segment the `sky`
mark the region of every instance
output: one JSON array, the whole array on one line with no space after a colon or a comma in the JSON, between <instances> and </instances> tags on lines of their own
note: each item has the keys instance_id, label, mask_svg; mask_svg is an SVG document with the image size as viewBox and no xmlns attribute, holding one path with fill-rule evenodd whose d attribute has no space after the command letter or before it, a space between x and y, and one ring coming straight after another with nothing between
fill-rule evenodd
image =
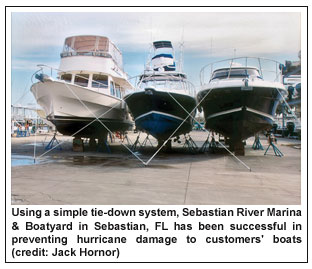
<instances>
[{"instance_id":1,"label":"sky","mask_svg":"<svg viewBox=\"0 0 312 269\"><path fill-rule=\"evenodd\" d=\"M36 12L11 12L11 44L12 104L33 105L35 101L30 91L32 74L37 70L36 64L45 64L57 68L59 68L60 54L66 37L76 35L96 35L107 36L122 51L125 71L131 76L136 76L143 72L144 65L147 60L151 42L158 40L172 40L177 55L179 55L179 44L183 41L184 72L188 75L188 79L196 86L200 86L199 75L200 69L205 65L216 60L225 59L235 56L253 56L270 58L283 63L287 60L297 61L301 43L300 12L294 12L157 12Z\"/></svg>"}]
</instances>

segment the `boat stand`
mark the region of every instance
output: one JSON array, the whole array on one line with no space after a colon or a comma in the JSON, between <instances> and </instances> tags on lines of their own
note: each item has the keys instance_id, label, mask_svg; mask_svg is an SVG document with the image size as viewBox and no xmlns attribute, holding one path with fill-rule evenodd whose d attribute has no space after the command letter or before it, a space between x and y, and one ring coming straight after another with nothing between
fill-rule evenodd
<instances>
[{"instance_id":1,"label":"boat stand","mask_svg":"<svg viewBox=\"0 0 312 269\"><path fill-rule=\"evenodd\" d=\"M141 145L140 141L139 143L140 134L142 133L139 133L133 145L131 146L131 150L134 151L136 150L138 145L142 146Z\"/></svg>"},{"instance_id":2,"label":"boat stand","mask_svg":"<svg viewBox=\"0 0 312 269\"><path fill-rule=\"evenodd\" d=\"M106 151L107 153L111 153L111 150L108 143L107 139L101 138L103 139L98 138L98 142L97 149L98 152L104 152Z\"/></svg>"},{"instance_id":3,"label":"boat stand","mask_svg":"<svg viewBox=\"0 0 312 269\"><path fill-rule=\"evenodd\" d=\"M264 150L264 149L260 141L260 139L259 135L256 135L255 138L255 140L252 147L254 150Z\"/></svg>"},{"instance_id":4,"label":"boat stand","mask_svg":"<svg viewBox=\"0 0 312 269\"><path fill-rule=\"evenodd\" d=\"M193 139L192 139L190 135L186 136L185 137L185 142L183 146L183 148L187 148L187 150L193 154L197 153L198 152L198 148L196 144Z\"/></svg>"},{"instance_id":5,"label":"boat stand","mask_svg":"<svg viewBox=\"0 0 312 269\"><path fill-rule=\"evenodd\" d=\"M131 147L132 149L133 144L131 140L130 139L126 133L122 142L124 142L126 139L127 145L130 149Z\"/></svg>"},{"instance_id":6,"label":"boat stand","mask_svg":"<svg viewBox=\"0 0 312 269\"><path fill-rule=\"evenodd\" d=\"M216 142L214 136L213 136L209 144L209 151L211 151L212 153L216 153L215 152L218 147L218 142Z\"/></svg>"},{"instance_id":7,"label":"boat stand","mask_svg":"<svg viewBox=\"0 0 312 269\"><path fill-rule=\"evenodd\" d=\"M147 144L147 142L149 142L153 149L154 147L154 146L149 138L149 136L148 134L142 143L141 142L140 149L146 146Z\"/></svg>"},{"instance_id":8,"label":"boat stand","mask_svg":"<svg viewBox=\"0 0 312 269\"><path fill-rule=\"evenodd\" d=\"M209 144L210 131L208 134L208 137L207 138L199 150L199 152L203 152L202 153L206 152L209 147L210 142Z\"/></svg>"},{"instance_id":9,"label":"boat stand","mask_svg":"<svg viewBox=\"0 0 312 269\"><path fill-rule=\"evenodd\" d=\"M59 149L57 150L62 150L62 149L59 142L56 137L56 133L54 133L53 137L45 148L45 150L49 150L53 148L53 147ZM55 147L54 145L55 142Z\"/></svg>"},{"instance_id":10,"label":"boat stand","mask_svg":"<svg viewBox=\"0 0 312 269\"><path fill-rule=\"evenodd\" d=\"M283 154L273 142L274 142L275 138L273 135L270 135L269 139L269 143L270 143L264 154L265 156L268 150L269 150L269 149L271 145L274 151L275 155L276 156L280 157L284 156Z\"/></svg>"}]
</instances>

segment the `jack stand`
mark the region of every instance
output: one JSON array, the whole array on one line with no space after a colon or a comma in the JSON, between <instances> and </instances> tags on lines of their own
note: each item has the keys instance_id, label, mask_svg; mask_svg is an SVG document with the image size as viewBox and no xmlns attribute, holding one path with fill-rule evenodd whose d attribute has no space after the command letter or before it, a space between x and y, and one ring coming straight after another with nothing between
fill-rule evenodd
<instances>
[{"instance_id":1,"label":"jack stand","mask_svg":"<svg viewBox=\"0 0 312 269\"><path fill-rule=\"evenodd\" d=\"M209 151L212 151L210 152L215 153L215 151L218 147L218 144L215 140L214 136L213 136L210 143L209 144L209 148L208 146Z\"/></svg>"},{"instance_id":2,"label":"jack stand","mask_svg":"<svg viewBox=\"0 0 312 269\"><path fill-rule=\"evenodd\" d=\"M111 154L111 151L108 143L106 139L98 139L98 147L97 151L100 152L104 152L106 148L106 150L109 154L110 152Z\"/></svg>"},{"instance_id":3,"label":"jack stand","mask_svg":"<svg viewBox=\"0 0 312 269\"><path fill-rule=\"evenodd\" d=\"M122 142L124 142L125 139L127 142L128 147L131 148L132 148L133 145L131 140L130 139L127 134L125 134L124 139Z\"/></svg>"},{"instance_id":4,"label":"jack stand","mask_svg":"<svg viewBox=\"0 0 312 269\"><path fill-rule=\"evenodd\" d=\"M150 139L149 140L149 135L147 135L140 147L140 149L146 146L147 144L148 141L151 145L153 149L154 147Z\"/></svg>"},{"instance_id":5,"label":"jack stand","mask_svg":"<svg viewBox=\"0 0 312 269\"><path fill-rule=\"evenodd\" d=\"M56 144L56 146L55 148L59 149L57 150L62 150L61 146L58 146L57 148L57 145L60 145L59 141L56 139L56 133L54 133L53 137L46 147L45 146L45 150L49 150L53 148L54 141Z\"/></svg>"},{"instance_id":6,"label":"jack stand","mask_svg":"<svg viewBox=\"0 0 312 269\"><path fill-rule=\"evenodd\" d=\"M265 156L267 152L271 145L273 149L274 150L275 156L281 157L284 156L283 154L277 147L273 142L275 138L273 137L275 136L270 135L269 140L270 143L264 154Z\"/></svg>"},{"instance_id":7,"label":"jack stand","mask_svg":"<svg viewBox=\"0 0 312 269\"><path fill-rule=\"evenodd\" d=\"M198 152L198 148L196 144L193 140L190 135L186 136L185 137L185 142L183 146L183 148L187 148L192 154L194 154Z\"/></svg>"},{"instance_id":8,"label":"jack stand","mask_svg":"<svg viewBox=\"0 0 312 269\"><path fill-rule=\"evenodd\" d=\"M210 133L209 133L207 138L204 143L199 150L199 152L203 152L202 153L206 152L207 148L209 148L209 143L210 145L209 141Z\"/></svg>"},{"instance_id":9,"label":"jack stand","mask_svg":"<svg viewBox=\"0 0 312 269\"><path fill-rule=\"evenodd\" d=\"M137 137L135 142L134 143L131 148L132 151L135 151L137 148L138 143L140 145L142 144L139 142L140 132Z\"/></svg>"},{"instance_id":10,"label":"jack stand","mask_svg":"<svg viewBox=\"0 0 312 269\"><path fill-rule=\"evenodd\" d=\"M254 150L264 150L262 144L261 144L259 135L256 135L255 138L255 140L252 147Z\"/></svg>"}]
</instances>

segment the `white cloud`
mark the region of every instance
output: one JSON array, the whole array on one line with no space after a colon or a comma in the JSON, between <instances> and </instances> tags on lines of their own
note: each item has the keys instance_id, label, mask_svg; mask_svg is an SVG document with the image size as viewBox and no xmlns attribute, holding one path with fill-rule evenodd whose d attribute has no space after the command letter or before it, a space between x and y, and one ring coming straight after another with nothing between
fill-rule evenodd
<instances>
[{"instance_id":1,"label":"white cloud","mask_svg":"<svg viewBox=\"0 0 312 269\"><path fill-rule=\"evenodd\" d=\"M300 13L212 13L172 13L168 12L158 13L106 13L12 13L12 52L18 54L55 47L61 48L65 38L72 35L89 34L105 35L112 39L123 51L146 51L151 40L162 39L168 39L176 43L181 41L182 33L184 31L185 51L195 52L205 55L210 55L212 39L213 52L221 56L227 54L235 48L242 53L253 54L269 52L276 53L286 53L300 50Z\"/></svg>"},{"instance_id":2,"label":"white cloud","mask_svg":"<svg viewBox=\"0 0 312 269\"><path fill-rule=\"evenodd\" d=\"M15 70L33 70L35 71L41 69L36 65L40 64L44 64L50 67L57 68L58 68L59 64L59 62L55 62L47 61L43 63L38 62L36 59L32 60L28 60L12 59L12 69Z\"/></svg>"}]
</instances>

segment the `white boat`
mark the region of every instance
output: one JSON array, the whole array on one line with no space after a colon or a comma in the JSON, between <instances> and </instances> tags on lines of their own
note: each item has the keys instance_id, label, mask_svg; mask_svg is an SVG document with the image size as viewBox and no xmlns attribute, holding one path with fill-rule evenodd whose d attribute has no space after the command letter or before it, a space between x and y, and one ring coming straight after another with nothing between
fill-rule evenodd
<instances>
[{"instance_id":1,"label":"white boat","mask_svg":"<svg viewBox=\"0 0 312 269\"><path fill-rule=\"evenodd\" d=\"M81 137L106 138L108 132L123 131L129 129L132 125L125 103L122 99L126 90L132 88L131 84L127 81L127 75L123 70L122 53L107 37L89 35L75 36L66 38L61 56L60 68L57 71L57 79L54 79L46 74L37 72L36 77L39 81L35 83L31 86L31 91L35 97L39 105L44 109L48 120L54 124L59 132L65 135L72 135L76 137Z\"/></svg>"}]
</instances>

